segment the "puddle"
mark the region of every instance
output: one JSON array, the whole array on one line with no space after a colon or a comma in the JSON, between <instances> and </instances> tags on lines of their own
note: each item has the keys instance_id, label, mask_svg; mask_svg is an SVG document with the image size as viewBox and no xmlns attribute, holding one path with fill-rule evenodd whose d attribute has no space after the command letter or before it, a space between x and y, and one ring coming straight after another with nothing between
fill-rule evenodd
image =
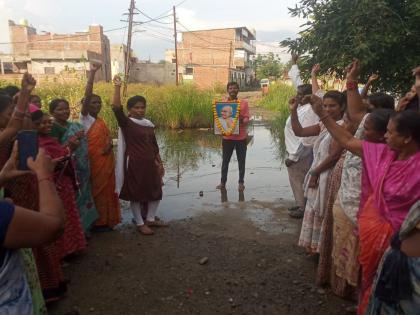
<instances>
[{"instance_id":1,"label":"puddle","mask_svg":"<svg viewBox=\"0 0 420 315\"><path fill-rule=\"evenodd\" d=\"M182 219L199 215L205 212L222 211L230 208L235 209L243 209L245 216L261 229L269 233L282 232L294 232L293 228L289 226L287 214L283 209L289 205L293 197L289 186L287 172L279 153L278 140L265 124L255 124L253 128L254 139L248 146L246 162L245 189L242 195L237 191L238 171L237 159L234 152L229 166L228 181L226 185L226 195L214 188L219 184L222 159L221 154L221 138L206 130L166 131L156 131L161 155L165 165L166 173L164 180L163 199L160 204L158 214L163 219L168 221ZM128 203L123 203L123 222L131 222L131 213L128 208Z\"/></svg>"}]
</instances>

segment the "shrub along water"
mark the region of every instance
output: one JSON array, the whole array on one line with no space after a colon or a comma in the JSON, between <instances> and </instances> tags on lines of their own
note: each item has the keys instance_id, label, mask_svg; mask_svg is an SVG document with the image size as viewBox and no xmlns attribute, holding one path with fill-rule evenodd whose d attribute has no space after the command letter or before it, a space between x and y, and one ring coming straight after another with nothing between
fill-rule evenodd
<instances>
[{"instance_id":1,"label":"shrub along water","mask_svg":"<svg viewBox=\"0 0 420 315\"><path fill-rule=\"evenodd\" d=\"M143 95L147 100L147 116L156 126L174 129L179 128L189 128L208 127L212 126L213 117L211 105L214 99L220 97L221 88L217 86L213 89L205 90L200 90L195 86L190 84L182 85L178 87L171 85L157 86L153 85L129 84L128 89L127 97L122 100L124 105L128 98L134 95ZM53 83L44 83L33 92L42 98L43 110L47 110L49 102L55 98L64 98L68 100L71 105L72 119L78 119L81 104L80 103L84 93L84 79L78 83L67 83L63 84ZM100 115L106 122L114 133L118 127L111 108L113 88L111 83L99 82L94 85L94 93L100 95L103 102L103 106ZM10 82L1 81L0 86L4 86L11 83Z\"/></svg>"}]
</instances>

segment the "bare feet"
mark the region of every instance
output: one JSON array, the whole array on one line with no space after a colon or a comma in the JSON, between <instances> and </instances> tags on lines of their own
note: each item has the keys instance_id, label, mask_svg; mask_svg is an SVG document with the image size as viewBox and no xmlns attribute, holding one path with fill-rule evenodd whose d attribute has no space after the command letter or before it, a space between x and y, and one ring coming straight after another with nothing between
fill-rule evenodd
<instances>
[{"instance_id":1,"label":"bare feet","mask_svg":"<svg viewBox=\"0 0 420 315\"><path fill-rule=\"evenodd\" d=\"M220 183L220 184L216 186L217 187L215 188L220 190L221 189L225 189L225 184L224 183Z\"/></svg>"},{"instance_id":2,"label":"bare feet","mask_svg":"<svg viewBox=\"0 0 420 315\"><path fill-rule=\"evenodd\" d=\"M243 183L239 183L238 187L238 191L243 192L245 189L245 187Z\"/></svg>"},{"instance_id":3,"label":"bare feet","mask_svg":"<svg viewBox=\"0 0 420 315\"><path fill-rule=\"evenodd\" d=\"M154 221L146 221L145 224L150 227L168 227L168 223L167 225L164 221L158 220Z\"/></svg>"},{"instance_id":4,"label":"bare feet","mask_svg":"<svg viewBox=\"0 0 420 315\"><path fill-rule=\"evenodd\" d=\"M154 233L152 229L150 229L150 227L146 224L142 225L141 225L137 227L138 230L141 234L146 235L153 235Z\"/></svg>"}]
</instances>

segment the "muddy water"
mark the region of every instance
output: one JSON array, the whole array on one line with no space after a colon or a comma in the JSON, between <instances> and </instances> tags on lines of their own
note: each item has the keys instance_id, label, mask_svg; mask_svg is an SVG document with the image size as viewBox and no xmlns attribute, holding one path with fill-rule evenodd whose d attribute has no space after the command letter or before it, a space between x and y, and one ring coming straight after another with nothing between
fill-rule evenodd
<instances>
[{"instance_id":1,"label":"muddy water","mask_svg":"<svg viewBox=\"0 0 420 315\"><path fill-rule=\"evenodd\" d=\"M246 162L245 184L246 188L243 193L239 193L237 188L238 174L237 160L234 152L229 168L228 179L225 194L215 188L220 181L220 173L222 160L221 153L221 138L206 130L170 131L158 131L157 135L161 154L166 170L163 191L163 199L160 204L158 215L168 221L187 218L209 212L241 209L241 213L263 230L270 232L295 232L294 228L288 224L287 214L278 210L283 209L291 203L292 193L288 183L287 172L280 156L275 134L265 124L253 125L252 131L254 138L248 146ZM125 203L123 216L125 222L131 222L131 213Z\"/></svg>"}]
</instances>

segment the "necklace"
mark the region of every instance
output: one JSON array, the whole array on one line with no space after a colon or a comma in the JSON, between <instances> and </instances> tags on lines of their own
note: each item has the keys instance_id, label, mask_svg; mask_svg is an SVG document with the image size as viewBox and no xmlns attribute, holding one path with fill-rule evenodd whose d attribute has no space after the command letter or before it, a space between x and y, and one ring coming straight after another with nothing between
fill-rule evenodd
<instances>
[{"instance_id":1,"label":"necklace","mask_svg":"<svg viewBox=\"0 0 420 315\"><path fill-rule=\"evenodd\" d=\"M236 100L238 101L232 101L222 102L225 103L236 104L237 106L235 118L233 120L232 124L229 128L225 129L222 125L220 121L220 119L217 113L216 103L218 102L214 101L213 104L213 112L215 123L218 129L221 131L222 135L227 136L231 136L234 131L237 125L240 113L240 101Z\"/></svg>"}]
</instances>

